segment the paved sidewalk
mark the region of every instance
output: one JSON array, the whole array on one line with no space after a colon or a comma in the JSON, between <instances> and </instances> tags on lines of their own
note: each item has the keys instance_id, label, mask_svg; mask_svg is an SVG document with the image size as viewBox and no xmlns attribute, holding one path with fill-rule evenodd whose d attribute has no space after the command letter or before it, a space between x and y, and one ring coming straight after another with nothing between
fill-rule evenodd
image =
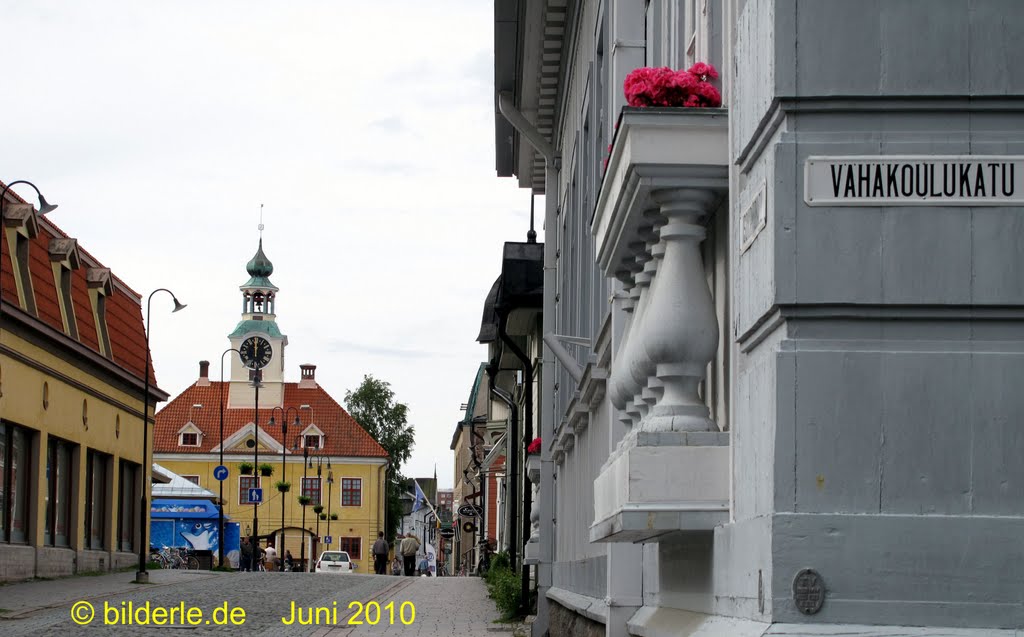
<instances>
[{"instance_id":1,"label":"paved sidewalk","mask_svg":"<svg viewBox=\"0 0 1024 637\"><path fill-rule=\"evenodd\" d=\"M221 575L212 571L158 570L150 571L150 585L134 584L135 571L97 575L75 576L53 579L34 580L0 586L0 618L11 619L43 609L67 605L79 600L97 598L126 593L135 593L146 587L156 587L200 580Z\"/></svg>"},{"instance_id":2,"label":"paved sidewalk","mask_svg":"<svg viewBox=\"0 0 1024 637\"><path fill-rule=\"evenodd\" d=\"M494 602L488 596L483 580L475 577L402 577L399 582L382 591L373 599L382 607L393 601L395 609L395 621L392 626L388 611L382 611L379 623L369 626L365 614L357 618L365 623L361 625L347 624L354 619L349 613L340 619L337 627L325 627L313 633L313 637L415 637L439 636L450 637L512 637L514 625L497 623L498 614ZM408 625L401 621L400 611L403 602L411 602L415 609L415 616ZM411 614L406 605L405 620L411 619Z\"/></svg>"}]
</instances>

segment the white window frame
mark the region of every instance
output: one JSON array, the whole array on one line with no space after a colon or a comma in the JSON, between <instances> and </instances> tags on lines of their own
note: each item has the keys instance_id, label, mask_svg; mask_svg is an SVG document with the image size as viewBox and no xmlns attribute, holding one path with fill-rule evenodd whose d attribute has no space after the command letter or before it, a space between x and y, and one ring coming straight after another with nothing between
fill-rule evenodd
<instances>
[{"instance_id":1,"label":"white window frame","mask_svg":"<svg viewBox=\"0 0 1024 637\"><path fill-rule=\"evenodd\" d=\"M339 493L340 503L340 507L359 508L363 506L364 499L363 498L363 478L360 476L342 476L339 481L340 487ZM349 504L344 504L344 495L345 491L344 484L344 480L359 480L359 505Z\"/></svg>"}]
</instances>

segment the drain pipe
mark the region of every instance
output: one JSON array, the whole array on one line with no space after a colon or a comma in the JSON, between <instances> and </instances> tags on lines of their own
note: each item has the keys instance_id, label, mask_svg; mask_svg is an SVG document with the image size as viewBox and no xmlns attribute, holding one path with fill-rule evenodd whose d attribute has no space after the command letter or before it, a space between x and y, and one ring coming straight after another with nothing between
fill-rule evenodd
<instances>
[{"instance_id":1,"label":"drain pipe","mask_svg":"<svg viewBox=\"0 0 1024 637\"><path fill-rule=\"evenodd\" d=\"M489 392L501 399L509 409L512 420L509 427L509 434L505 443L505 462L508 467L507 471L509 495L508 502L512 503L508 511L509 533L509 562L514 570L519 551L519 538L517 533L519 506L519 464L518 460L519 418L515 403L507 398L501 390L495 386L495 379L498 375L497 358L493 365L487 366L487 388ZM498 326L498 333L500 337L505 331L504 325L504 317L499 317Z\"/></svg>"},{"instance_id":2,"label":"drain pipe","mask_svg":"<svg viewBox=\"0 0 1024 637\"><path fill-rule=\"evenodd\" d=\"M554 429L554 396L555 362L553 350L546 342L542 352L542 379L539 417L542 442L541 459L539 562L537 566L537 615L531 631L533 636L543 636L549 633L549 606L546 594L552 583L552 564L554 560L554 465L550 447ZM555 147L515 108L513 95L509 92L501 92L498 96L499 111L528 143L545 158L545 208L544 227L546 232L551 231L553 236L545 237L544 260L542 334L555 333L555 313L556 265L554 231L557 225L557 197L561 158Z\"/></svg>"},{"instance_id":3,"label":"drain pipe","mask_svg":"<svg viewBox=\"0 0 1024 637\"><path fill-rule=\"evenodd\" d=\"M497 398L507 406L511 415L511 431L518 434L518 412L515 404L510 395L503 390L497 387L492 387L490 390L491 394ZM517 555L515 550L517 537L515 533L515 522L514 517L510 515L513 519L510 522L509 534L511 543L508 550L510 561ZM507 447L506 452L506 458L510 455L507 451L515 449L510 438L506 442ZM510 497L510 502L514 502Z\"/></svg>"},{"instance_id":4,"label":"drain pipe","mask_svg":"<svg viewBox=\"0 0 1024 637\"><path fill-rule=\"evenodd\" d=\"M533 387L534 371L532 361L515 343L506 332L507 315L498 318L498 336L520 361L523 367L524 383L524 400L523 439L518 441L514 436L510 441L509 449L511 450L513 483L518 488L522 483L523 491L523 511L522 515L523 539L529 536L532 507L532 490L526 486L520 467L519 456L522 452L525 456L525 450L533 438ZM525 563L522 567L521 598L525 608L529 602L529 568ZM510 501L516 502L515 498L518 494L514 493ZM511 535L513 540L517 539L514 530ZM510 561L515 564L510 555Z\"/></svg>"}]
</instances>

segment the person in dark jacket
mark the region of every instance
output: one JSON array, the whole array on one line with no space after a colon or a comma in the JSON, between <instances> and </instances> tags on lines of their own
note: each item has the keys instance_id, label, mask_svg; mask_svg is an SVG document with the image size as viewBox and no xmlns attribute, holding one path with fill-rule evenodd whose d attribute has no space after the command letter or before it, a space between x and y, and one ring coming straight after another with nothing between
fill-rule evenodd
<instances>
[{"instance_id":1,"label":"person in dark jacket","mask_svg":"<svg viewBox=\"0 0 1024 637\"><path fill-rule=\"evenodd\" d=\"M389 548L388 544L384 538L384 533L379 531L378 538L372 546L372 552L374 559L374 569L376 574L381 575L385 575Z\"/></svg>"},{"instance_id":2,"label":"person in dark jacket","mask_svg":"<svg viewBox=\"0 0 1024 637\"><path fill-rule=\"evenodd\" d=\"M252 567L253 549L248 537L243 537L241 540L240 550L239 571L250 571Z\"/></svg>"}]
</instances>

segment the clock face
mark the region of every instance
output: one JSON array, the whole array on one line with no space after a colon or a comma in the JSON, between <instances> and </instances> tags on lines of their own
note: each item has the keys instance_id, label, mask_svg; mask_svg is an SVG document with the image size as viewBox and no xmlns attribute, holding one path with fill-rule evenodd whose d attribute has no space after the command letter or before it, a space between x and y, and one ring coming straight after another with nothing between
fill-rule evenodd
<instances>
[{"instance_id":1,"label":"clock face","mask_svg":"<svg viewBox=\"0 0 1024 637\"><path fill-rule=\"evenodd\" d=\"M273 357L273 350L271 344L265 338L258 336L253 336L244 340L239 348L239 354L242 361L245 366L252 369L261 369L267 366Z\"/></svg>"}]
</instances>

